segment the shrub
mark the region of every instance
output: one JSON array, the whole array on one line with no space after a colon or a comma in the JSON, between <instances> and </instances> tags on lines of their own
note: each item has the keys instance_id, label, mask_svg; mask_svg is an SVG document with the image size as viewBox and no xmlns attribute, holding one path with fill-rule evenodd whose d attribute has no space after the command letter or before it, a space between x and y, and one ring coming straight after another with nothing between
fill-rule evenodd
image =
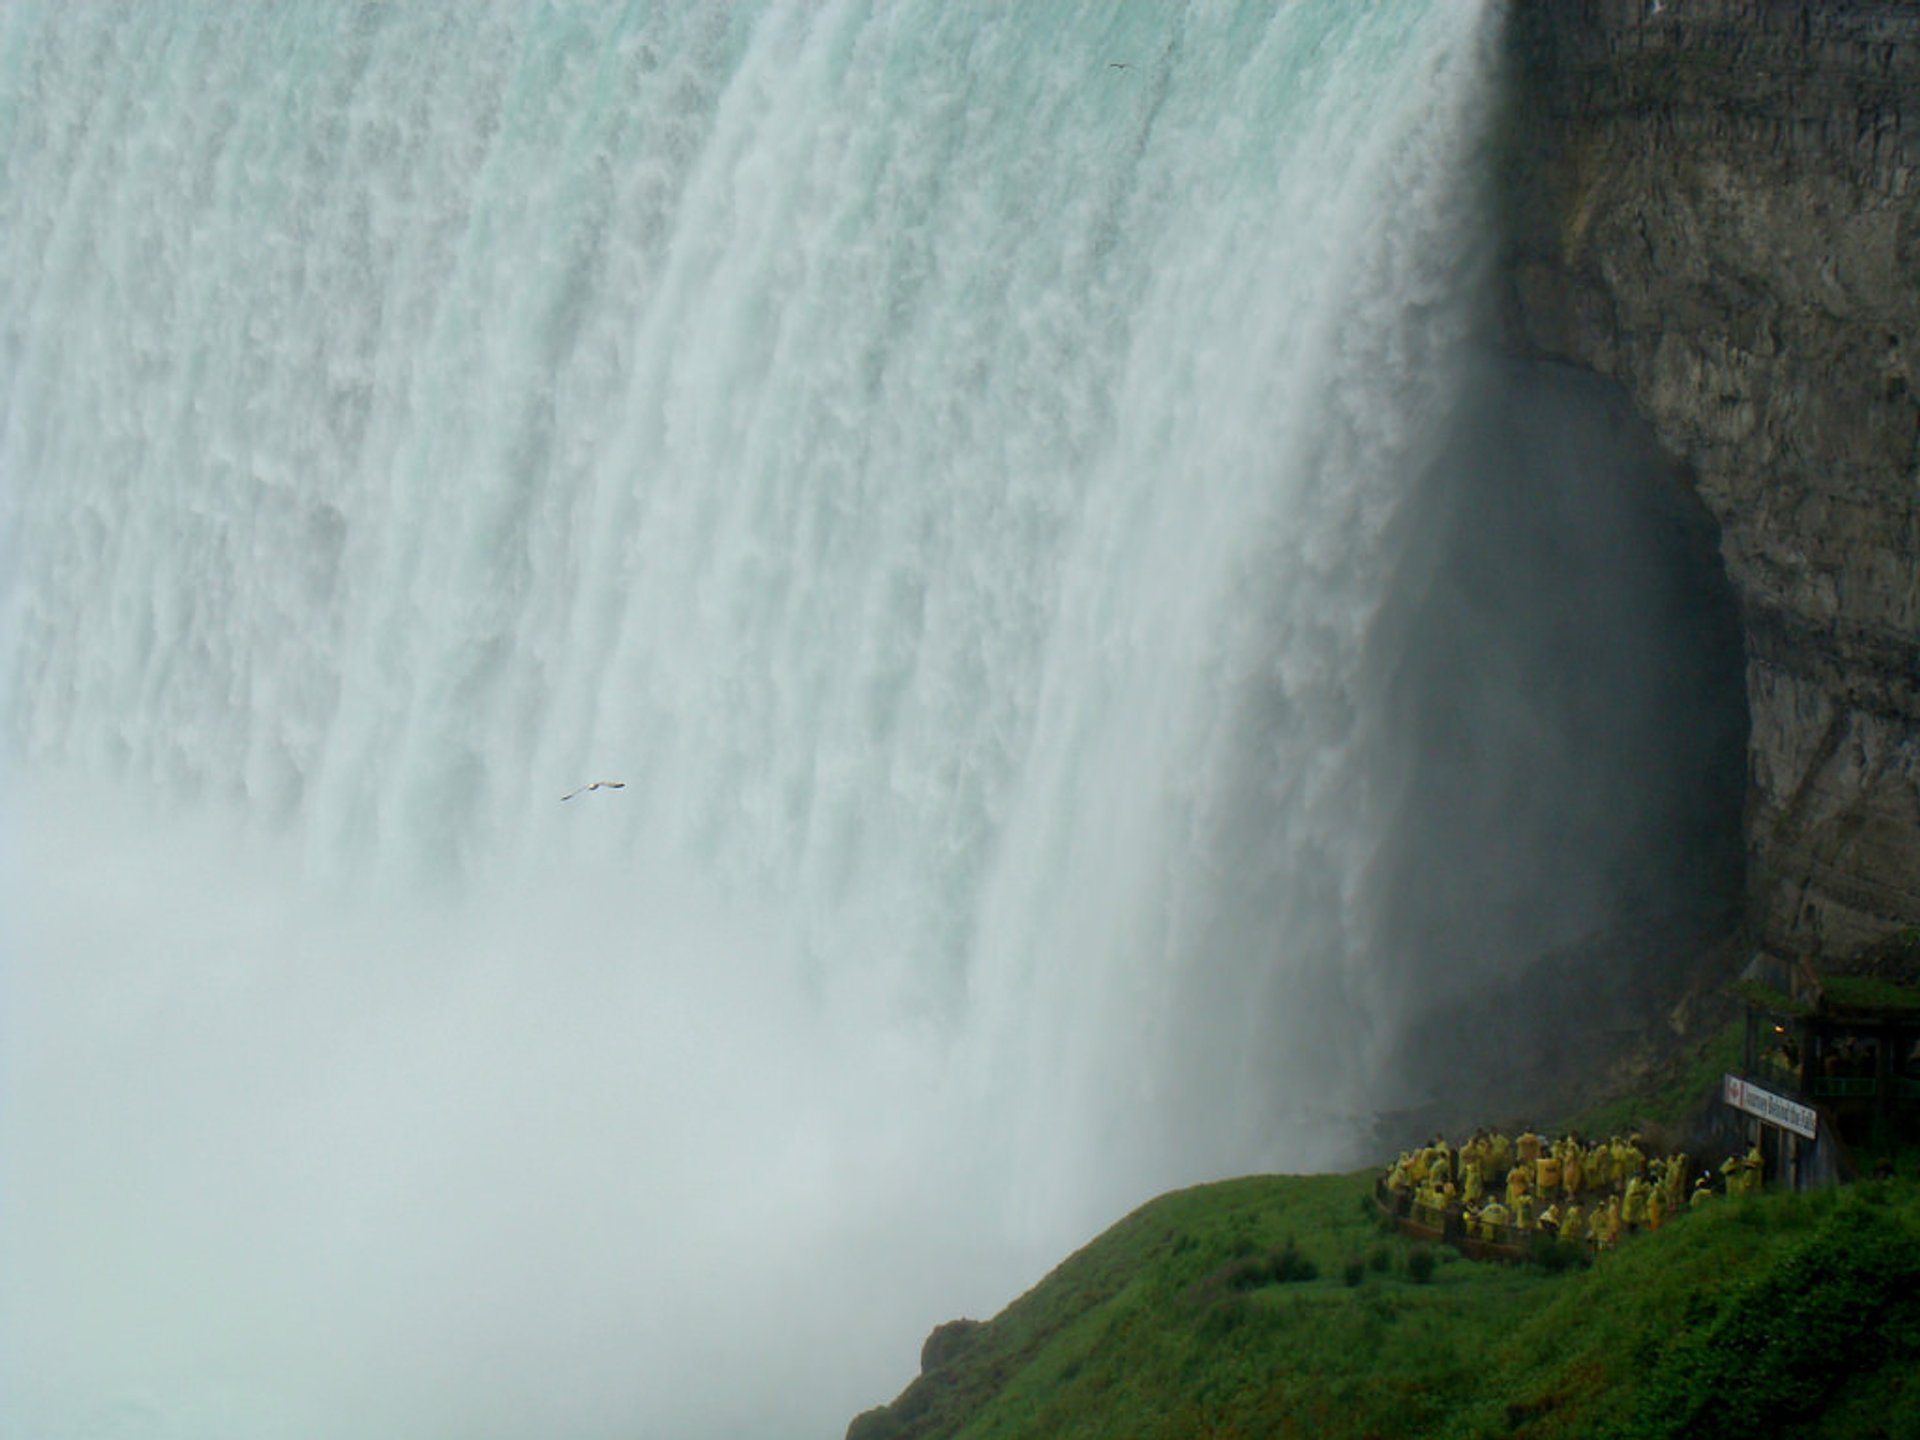
<instances>
[{"instance_id":1,"label":"shrub","mask_svg":"<svg viewBox=\"0 0 1920 1440\"><path fill-rule=\"evenodd\" d=\"M1876 1222L1864 1207L1854 1206L1831 1215L1777 1267L1738 1287L1719 1306L1689 1310L1689 1325L1658 1354L1632 1435L1686 1434L1701 1440L1780 1432L1783 1427L1818 1416L1831 1393L1852 1374L1872 1369L1891 1356L1920 1355L1920 1244L1902 1230Z\"/></svg>"},{"instance_id":2,"label":"shrub","mask_svg":"<svg viewBox=\"0 0 1920 1440\"><path fill-rule=\"evenodd\" d=\"M1290 1283L1311 1281L1317 1279L1319 1272L1317 1264L1299 1252L1294 1241L1290 1238L1283 1249L1270 1255L1273 1278L1276 1283Z\"/></svg>"},{"instance_id":3,"label":"shrub","mask_svg":"<svg viewBox=\"0 0 1920 1440\"><path fill-rule=\"evenodd\" d=\"M1251 1313L1251 1304L1243 1295L1228 1295L1209 1307L1201 1319L1198 1332L1203 1339L1214 1342L1219 1341L1247 1322Z\"/></svg>"},{"instance_id":4,"label":"shrub","mask_svg":"<svg viewBox=\"0 0 1920 1440\"><path fill-rule=\"evenodd\" d=\"M1242 1293L1270 1285L1311 1281L1318 1278L1319 1271L1316 1263L1301 1253L1290 1238L1282 1248L1255 1255L1241 1255L1228 1261L1198 1286L1201 1291L1223 1289Z\"/></svg>"},{"instance_id":5,"label":"shrub","mask_svg":"<svg viewBox=\"0 0 1920 1440\"><path fill-rule=\"evenodd\" d=\"M1537 1234L1529 1246L1528 1261L1550 1274L1558 1274L1573 1268L1583 1268L1591 1264L1591 1257L1586 1247L1576 1242Z\"/></svg>"},{"instance_id":6,"label":"shrub","mask_svg":"<svg viewBox=\"0 0 1920 1440\"><path fill-rule=\"evenodd\" d=\"M1408 1278L1415 1283L1424 1284L1431 1280L1437 1264L1437 1259L1431 1248L1424 1246L1417 1246L1409 1253L1406 1264Z\"/></svg>"},{"instance_id":7,"label":"shrub","mask_svg":"<svg viewBox=\"0 0 1920 1440\"><path fill-rule=\"evenodd\" d=\"M1361 1259L1357 1257L1348 1261L1342 1269L1342 1278L1345 1285L1350 1288L1359 1286L1363 1281L1367 1272L1366 1263Z\"/></svg>"}]
</instances>

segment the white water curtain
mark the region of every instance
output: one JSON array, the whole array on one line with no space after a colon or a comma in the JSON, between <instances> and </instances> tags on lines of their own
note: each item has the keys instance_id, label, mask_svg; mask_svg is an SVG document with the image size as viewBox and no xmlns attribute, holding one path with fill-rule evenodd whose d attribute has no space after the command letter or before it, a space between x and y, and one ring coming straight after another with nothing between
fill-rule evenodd
<instances>
[{"instance_id":1,"label":"white water curtain","mask_svg":"<svg viewBox=\"0 0 1920 1440\"><path fill-rule=\"evenodd\" d=\"M485 3L15 4L0 12L0 713L5 749L5 971L0 1036L0 1426L30 1438L826 1434L899 1385L934 1320L997 1308L1069 1247L1158 1188L1238 1170L1353 1160L1373 1046L1391 1039L1366 890L1381 818L1365 762L1373 721L1359 656L1392 559L1392 517L1448 413L1484 246L1475 173L1490 96L1487 24L1476 3L658 5Z\"/></svg>"}]
</instances>

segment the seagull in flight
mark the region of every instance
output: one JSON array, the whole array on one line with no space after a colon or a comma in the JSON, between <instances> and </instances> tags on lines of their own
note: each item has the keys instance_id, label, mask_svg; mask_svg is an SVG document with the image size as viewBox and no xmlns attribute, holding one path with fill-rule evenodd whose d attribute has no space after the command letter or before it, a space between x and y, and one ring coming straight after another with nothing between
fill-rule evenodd
<instances>
[{"instance_id":1,"label":"seagull in flight","mask_svg":"<svg viewBox=\"0 0 1920 1440\"><path fill-rule=\"evenodd\" d=\"M570 800L581 794L602 789L609 789L616 790L625 788L625 782L601 780L593 782L578 788L561 797L562 802Z\"/></svg>"}]
</instances>

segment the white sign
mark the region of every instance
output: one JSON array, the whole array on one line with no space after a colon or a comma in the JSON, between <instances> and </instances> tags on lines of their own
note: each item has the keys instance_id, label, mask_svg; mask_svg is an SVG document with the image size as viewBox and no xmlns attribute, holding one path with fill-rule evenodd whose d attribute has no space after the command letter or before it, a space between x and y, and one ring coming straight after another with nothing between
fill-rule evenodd
<instances>
[{"instance_id":1,"label":"white sign","mask_svg":"<svg viewBox=\"0 0 1920 1440\"><path fill-rule=\"evenodd\" d=\"M1726 1073L1723 1077L1723 1098L1726 1104L1769 1123L1789 1130L1810 1140L1817 1139L1817 1115L1813 1109Z\"/></svg>"}]
</instances>

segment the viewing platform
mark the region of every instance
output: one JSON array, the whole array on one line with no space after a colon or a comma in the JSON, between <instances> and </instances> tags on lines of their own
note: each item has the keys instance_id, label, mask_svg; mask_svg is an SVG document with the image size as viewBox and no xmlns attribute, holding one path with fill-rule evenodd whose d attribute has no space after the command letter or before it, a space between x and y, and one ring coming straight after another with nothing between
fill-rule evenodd
<instances>
[{"instance_id":1,"label":"viewing platform","mask_svg":"<svg viewBox=\"0 0 1920 1440\"><path fill-rule=\"evenodd\" d=\"M1816 1169L1837 1173L1808 1176L1810 1183L1851 1177L1851 1151L1896 1152L1920 1144L1920 934L1906 931L1841 967L1821 968L1807 958L1757 954L1735 987L1746 1003L1742 1082L1785 1103L1817 1109L1827 1120L1838 1154ZM1826 1136L1810 1137L1747 1104L1739 1104L1763 1126L1769 1147L1780 1151L1784 1170L1797 1173Z\"/></svg>"}]
</instances>

